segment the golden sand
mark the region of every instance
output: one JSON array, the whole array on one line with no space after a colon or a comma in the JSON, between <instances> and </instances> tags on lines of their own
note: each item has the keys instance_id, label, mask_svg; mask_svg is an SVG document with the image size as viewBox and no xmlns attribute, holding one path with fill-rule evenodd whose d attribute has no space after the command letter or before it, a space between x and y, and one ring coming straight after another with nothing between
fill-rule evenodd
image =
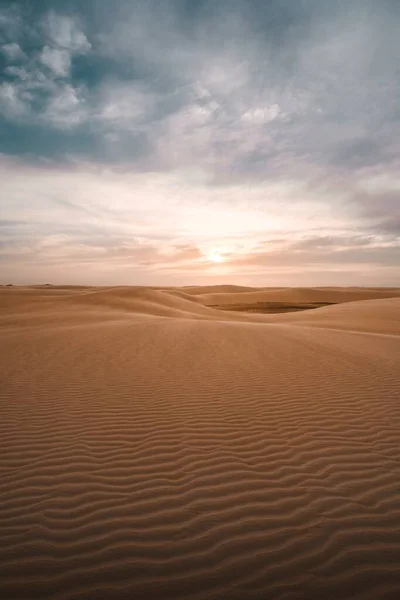
<instances>
[{"instance_id":1,"label":"golden sand","mask_svg":"<svg viewBox=\"0 0 400 600\"><path fill-rule=\"evenodd\" d=\"M0 414L0 588L2 599L176 600L181 598L238 600L255 599L399 599L400 587L400 290L341 288L299 289L254 289L235 286L191 287L177 289L40 287L0 288L1 361ZM209 306L244 302L333 302L333 306L283 314L223 312Z\"/></svg>"}]
</instances>

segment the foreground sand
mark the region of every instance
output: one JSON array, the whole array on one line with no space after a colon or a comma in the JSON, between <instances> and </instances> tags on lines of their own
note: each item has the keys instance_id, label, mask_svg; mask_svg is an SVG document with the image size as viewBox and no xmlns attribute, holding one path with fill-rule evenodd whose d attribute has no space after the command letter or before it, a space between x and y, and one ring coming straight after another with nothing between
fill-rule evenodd
<instances>
[{"instance_id":1,"label":"foreground sand","mask_svg":"<svg viewBox=\"0 0 400 600\"><path fill-rule=\"evenodd\" d=\"M129 288L0 288L1 379L0 396L0 582L1 598L10 599L234 599L399 599L400 591L400 290L321 289L317 290L256 290L235 287L156 289ZM205 305L234 302L243 293L248 300L341 302L334 306L277 316L220 312Z\"/></svg>"}]
</instances>

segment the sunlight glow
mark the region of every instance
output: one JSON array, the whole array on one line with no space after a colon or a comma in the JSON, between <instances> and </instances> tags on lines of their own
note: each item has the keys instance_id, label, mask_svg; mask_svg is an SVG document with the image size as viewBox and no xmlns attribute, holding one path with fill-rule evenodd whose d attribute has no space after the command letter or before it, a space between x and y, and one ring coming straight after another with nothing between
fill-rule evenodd
<instances>
[{"instance_id":1,"label":"sunlight glow","mask_svg":"<svg viewBox=\"0 0 400 600\"><path fill-rule=\"evenodd\" d=\"M214 250L210 252L209 252L207 256L208 260L215 263L221 263L225 261L224 256L222 256L218 250Z\"/></svg>"}]
</instances>

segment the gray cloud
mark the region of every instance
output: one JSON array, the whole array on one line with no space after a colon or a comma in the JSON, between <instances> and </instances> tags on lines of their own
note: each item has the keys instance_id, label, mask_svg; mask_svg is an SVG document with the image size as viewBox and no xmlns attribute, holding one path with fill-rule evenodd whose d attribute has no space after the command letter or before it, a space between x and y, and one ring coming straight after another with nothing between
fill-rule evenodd
<instances>
[{"instance_id":1,"label":"gray cloud","mask_svg":"<svg viewBox=\"0 0 400 600\"><path fill-rule=\"evenodd\" d=\"M71 62L76 57L89 52L91 46L77 20L51 11L42 19L32 24L28 22L28 15L20 12L16 9L0 13L0 28L4 36L13 34L16 41L8 42L0 48L7 57L9 64L4 71L6 76L0 84L0 115L11 121L28 124L35 123L62 129L74 127L86 120L88 113L84 107L85 99L84 85L73 82L71 78ZM21 46L25 43L28 47L24 51Z\"/></svg>"},{"instance_id":2,"label":"gray cloud","mask_svg":"<svg viewBox=\"0 0 400 600\"><path fill-rule=\"evenodd\" d=\"M91 45L83 31L83 27L78 18L57 13L51 10L46 15L42 22L42 27L45 34L53 44L58 47L66 50L72 54L84 54L91 49Z\"/></svg>"},{"instance_id":3,"label":"gray cloud","mask_svg":"<svg viewBox=\"0 0 400 600\"><path fill-rule=\"evenodd\" d=\"M1 51L6 57L9 61L17 61L26 59L26 54L22 50L18 43L14 42L3 44L0 48Z\"/></svg>"},{"instance_id":4,"label":"gray cloud","mask_svg":"<svg viewBox=\"0 0 400 600\"><path fill-rule=\"evenodd\" d=\"M145 238L150 247L162 246L161 255L140 248L147 266L162 264L164 250L173 254L182 237L182 261L191 261L194 269L199 268L204 245L230 247L238 239L248 240L230 265L248 269L267 260L285 269L292 261L304 267L317 264L395 265L400 228L398 167L400 122L398 103L400 83L398 23L400 4L386 0L351 0L347 2L270 0L267 4L246 0L211 2L161 2L156 0L107 3L102 0L82 6L71 1L67 12L61 3L29 14L17 5L0 10L0 52L4 67L0 88L2 151L26 153L26 136L44 140L35 153L47 157L47 167L27 161L5 168L15 176L22 174L34 209L27 211L26 193L15 184L0 201L5 204L7 221L19 221L18 210L32 227L15 224L14 233L23 248L35 247L51 225L53 235L68 235L68 244L88 253L87 261L126 253L132 236ZM272 252L250 251L252 236L256 245L262 242L262 227L272 238L293 239ZM50 169L55 168L66 189L61 189ZM104 239L96 252L92 249L100 231ZM109 254L110 239L118 250ZM46 211L56 214L50 223ZM54 147L61 159L53 160ZM94 184L96 175L104 187ZM174 269L180 269L177 253Z\"/></svg>"},{"instance_id":5,"label":"gray cloud","mask_svg":"<svg viewBox=\"0 0 400 600\"><path fill-rule=\"evenodd\" d=\"M101 84L91 88L85 83L72 80L63 86L54 85L48 72L39 80L36 64L22 82L15 72L7 92L32 107L33 98L21 98L22 90L34 94L48 90L50 109L36 101L44 121L55 127L87 125L98 130L98 137L123 143L129 160L129 150L139 143L147 155L145 163L157 168L170 168L186 160L204 164L208 169L220 172L242 171L243 176L261 177L281 165L307 162L333 168L352 169L381 162L390 156L389 134L393 138L393 129L385 132L385 122L398 122L396 98L399 90L398 43L390 5L376 2L348 2L329 9L326 2L292 3L272 2L263 10L253 2L219 3L218 8L207 2L194 14L184 14L180 3L117 2L111 14L104 10L105 19L96 21L98 29L85 34L85 21L51 11L35 24L43 30L43 45L39 56L55 76L68 76L71 58L89 51L115 62L112 78L104 71ZM125 67L125 76L118 80L118 65ZM146 138L146 144L136 138L138 131ZM61 106L59 117L54 115L57 104Z\"/></svg>"}]
</instances>

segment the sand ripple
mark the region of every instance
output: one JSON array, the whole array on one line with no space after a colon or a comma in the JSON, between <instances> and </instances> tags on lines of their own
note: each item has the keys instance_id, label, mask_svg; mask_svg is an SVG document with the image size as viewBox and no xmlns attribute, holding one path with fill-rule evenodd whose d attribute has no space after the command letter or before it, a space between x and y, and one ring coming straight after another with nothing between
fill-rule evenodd
<instances>
[{"instance_id":1,"label":"sand ripple","mask_svg":"<svg viewBox=\"0 0 400 600\"><path fill-rule=\"evenodd\" d=\"M25 292L19 305L17 290L3 315L0 443L0 588L4 599L238 599L310 599L327 598L394 599L400 598L400 331L400 299L361 300L301 314L252 318L222 315L199 303L198 288L176 291L64 289L55 294L49 290Z\"/></svg>"}]
</instances>

